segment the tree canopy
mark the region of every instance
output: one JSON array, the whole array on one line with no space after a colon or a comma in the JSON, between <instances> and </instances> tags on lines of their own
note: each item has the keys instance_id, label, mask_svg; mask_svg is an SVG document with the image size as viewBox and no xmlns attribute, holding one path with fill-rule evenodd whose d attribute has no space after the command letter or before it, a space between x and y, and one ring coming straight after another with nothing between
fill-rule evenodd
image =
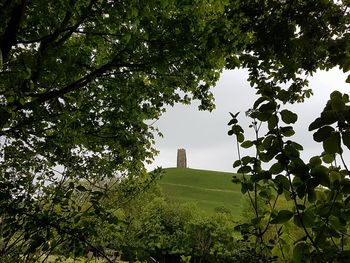
<instances>
[{"instance_id":1,"label":"tree canopy","mask_svg":"<svg viewBox=\"0 0 350 263\"><path fill-rule=\"evenodd\" d=\"M215 83L224 64L226 46L207 33L220 34L222 24L215 18L224 11L220 3L213 6L205 2L194 5L183 3L156 1L133 1L126 3L115 1L6 1L1 10L4 21L1 30L1 49L3 60L1 75L2 108L1 113L1 135L5 138L12 138L4 143L7 161L14 157L21 171L29 170L40 163L41 167L36 167L37 172L61 164L77 173L94 176L101 175L107 176L119 171L140 168L143 161L151 158L152 154L150 127L144 121L158 118L165 104L172 104L176 102L188 102L193 98L201 99L203 109L209 109L213 107L208 88ZM11 144L22 151L11 151ZM20 164L21 160L28 160L32 163Z\"/></svg>"},{"instance_id":2,"label":"tree canopy","mask_svg":"<svg viewBox=\"0 0 350 263\"><path fill-rule=\"evenodd\" d=\"M144 173L144 162L151 161L156 151L152 148L154 129L149 121L158 118L166 105L200 99L200 109L214 109L213 99L209 89L215 84L224 68L231 69L241 66L249 68L249 81L261 96L255 107L266 101L254 114L260 121L269 121L270 127L275 127L273 113L277 106L275 99L282 103L301 101L311 94L303 74L311 74L318 69L327 69L337 66L348 72L350 66L349 16L348 1L318 0L306 1L254 1L200 0L196 1L154 0L111 1L107 0L52 1L34 0L6 0L0 3L0 16L3 22L0 26L0 145L0 197L1 220L7 230L2 234L3 244L2 254L10 253L14 245L22 242L28 254L44 244L45 235L39 229L56 229L60 235L71 233L62 228L70 226L71 217L79 221L78 213L83 213L79 204L73 204L71 198L74 193L90 192L89 200L98 212L97 206L108 186L96 185L110 177L126 175L137 176ZM286 111L281 115L284 121L293 123L294 115ZM58 211L63 207L70 213L63 218Z\"/></svg>"},{"instance_id":3,"label":"tree canopy","mask_svg":"<svg viewBox=\"0 0 350 263\"><path fill-rule=\"evenodd\" d=\"M223 16L225 8L224 2L148 1L98 1L94 0L24 1L3 1L0 5L1 14L0 37L1 62L0 67L0 117L1 169L0 173L1 219L4 226L2 254L10 253L15 244L22 244L26 249L22 254L30 253L52 237L50 233L41 233L41 229L54 229L61 236L78 233L81 240L85 240L85 236L72 230L71 220L77 220L90 211L101 212L97 208L100 199L109 188L108 183L102 186L100 182L112 177L139 176L144 173L144 162L151 161L155 151L152 146L154 129L149 123L160 116L166 105L180 102L188 103L193 99L201 100L201 109L213 109L213 102L209 89L219 77L228 49L238 45L228 34L232 25L238 21L225 21ZM90 192L86 200L93 204L94 209L83 210L80 204L72 202L72 195ZM62 209L68 213L62 217Z\"/></svg>"}]
</instances>

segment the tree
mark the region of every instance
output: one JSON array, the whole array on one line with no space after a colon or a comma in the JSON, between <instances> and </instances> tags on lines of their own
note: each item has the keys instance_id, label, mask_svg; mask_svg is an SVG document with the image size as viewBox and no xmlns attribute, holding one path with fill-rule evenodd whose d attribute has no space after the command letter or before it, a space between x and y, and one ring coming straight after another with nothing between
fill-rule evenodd
<instances>
[{"instance_id":1,"label":"tree","mask_svg":"<svg viewBox=\"0 0 350 263\"><path fill-rule=\"evenodd\" d=\"M228 48L238 44L229 38L218 40L236 21L229 21L226 26L217 18L224 13L224 4L219 1L212 3L201 1L194 3L186 1L126 1L90 0L30 1L21 0L17 1L3 1L0 5L2 22L0 26L0 88L1 166L0 170L1 248L0 256L8 255L19 249L19 254L29 256L39 250L50 252L54 245L48 241L54 236L59 236L58 243L71 238L86 244L89 234L81 229L72 229L72 220L79 221L83 213L103 213L98 203L108 190L108 184L101 187L98 183L112 177L140 176L146 172L142 164L150 161L156 152L152 146L155 130L149 123L160 116L165 105L179 102L188 103L193 99L201 100L201 109L212 109L213 105L209 87L215 83L223 67ZM91 205L85 210L71 198L76 194L87 194L87 203Z\"/></svg>"},{"instance_id":2,"label":"tree","mask_svg":"<svg viewBox=\"0 0 350 263\"><path fill-rule=\"evenodd\" d=\"M252 121L250 128L254 129L255 137L247 141L244 136L244 130L238 123L238 114L231 114L229 135L236 135L239 158L234 164L243 177L234 179L241 184L242 193L247 195L254 210L254 219L237 227L247 237L254 237L254 248L261 253L278 256L280 261L305 262L345 262L349 254L348 234L349 188L350 183L348 166L343 156L344 147L349 148L348 136L349 122L349 96L336 91L332 93L330 99L318 118L310 124L309 131L314 131L314 141L322 143L323 152L307 161L302 159L301 154L304 147L293 140L293 125L298 119L298 115L288 109L289 103L302 102L313 93L308 88L307 76L319 69L328 69L338 66L345 72L350 70L349 43L349 1L267 1L256 3L252 1L245 1L246 14L257 22L252 25L248 23L246 28L251 31L253 42L246 47L248 52L240 57L243 65L250 69L249 80L259 96L250 110L245 113ZM293 240L287 235L291 225L302 234ZM247 148L254 148L255 152L253 156L241 156L240 147ZM280 209L277 205L280 199L288 204ZM268 240L266 236L274 231L274 236Z\"/></svg>"}]
</instances>

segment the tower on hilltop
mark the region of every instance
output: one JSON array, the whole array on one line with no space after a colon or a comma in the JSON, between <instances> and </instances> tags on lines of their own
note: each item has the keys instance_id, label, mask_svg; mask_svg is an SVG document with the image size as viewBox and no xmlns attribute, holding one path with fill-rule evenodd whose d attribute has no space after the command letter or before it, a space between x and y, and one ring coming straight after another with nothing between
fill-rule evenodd
<instances>
[{"instance_id":1,"label":"tower on hilltop","mask_svg":"<svg viewBox=\"0 0 350 263\"><path fill-rule=\"evenodd\" d=\"M187 168L187 167L186 150L184 149L178 149L177 154L177 168Z\"/></svg>"}]
</instances>

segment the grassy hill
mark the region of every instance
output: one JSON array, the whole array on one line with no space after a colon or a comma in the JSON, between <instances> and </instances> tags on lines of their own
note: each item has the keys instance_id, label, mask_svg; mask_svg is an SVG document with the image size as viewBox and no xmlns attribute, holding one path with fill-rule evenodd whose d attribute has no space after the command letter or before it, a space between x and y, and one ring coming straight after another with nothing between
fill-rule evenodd
<instances>
[{"instance_id":1,"label":"grassy hill","mask_svg":"<svg viewBox=\"0 0 350 263\"><path fill-rule=\"evenodd\" d=\"M175 168L169 168L165 170L165 174L160 183L165 193L170 200L174 200L182 202L193 202L197 203L199 207L208 212L213 213L217 207L224 207L230 210L232 214L236 216L238 220L241 215L241 206L242 196L239 185L233 184L231 181L233 173L200 170L185 168L181 169Z\"/></svg>"}]
</instances>

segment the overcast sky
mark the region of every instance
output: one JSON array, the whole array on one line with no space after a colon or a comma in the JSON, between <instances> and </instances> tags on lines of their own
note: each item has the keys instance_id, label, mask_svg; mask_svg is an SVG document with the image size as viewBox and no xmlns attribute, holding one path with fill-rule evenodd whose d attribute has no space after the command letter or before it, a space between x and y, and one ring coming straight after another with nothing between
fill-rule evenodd
<instances>
[{"instance_id":1,"label":"overcast sky","mask_svg":"<svg viewBox=\"0 0 350 263\"><path fill-rule=\"evenodd\" d=\"M185 148L187 155L187 163L190 168L233 172L232 163L237 157L234 138L227 135L228 128L227 124L230 119L229 112L241 112L239 120L241 125L244 129L248 129L249 119L245 118L244 112L251 107L256 98L255 91L247 81L248 72L242 69L241 70L227 71L223 72L219 81L213 91L216 103L216 109L212 112L199 111L197 107L198 103L195 102L190 105L182 105L178 104L173 107L169 107L167 111L155 124L163 134L164 138L157 138L155 148L161 152L157 155L152 165L147 166L149 170L159 166L164 168L176 166L176 157L178 148ZM350 85L345 83L346 75L339 70L335 69L327 72L321 71L316 73L313 77L309 77L310 86L315 94L303 104L293 105L289 108L298 113L299 117L298 121L295 126L296 133L293 139L305 146L303 156L308 159L312 156L322 152L322 146L312 141L312 133L308 132L308 126L320 113L329 97L330 93L335 90L343 92L349 92Z\"/></svg>"}]
</instances>

